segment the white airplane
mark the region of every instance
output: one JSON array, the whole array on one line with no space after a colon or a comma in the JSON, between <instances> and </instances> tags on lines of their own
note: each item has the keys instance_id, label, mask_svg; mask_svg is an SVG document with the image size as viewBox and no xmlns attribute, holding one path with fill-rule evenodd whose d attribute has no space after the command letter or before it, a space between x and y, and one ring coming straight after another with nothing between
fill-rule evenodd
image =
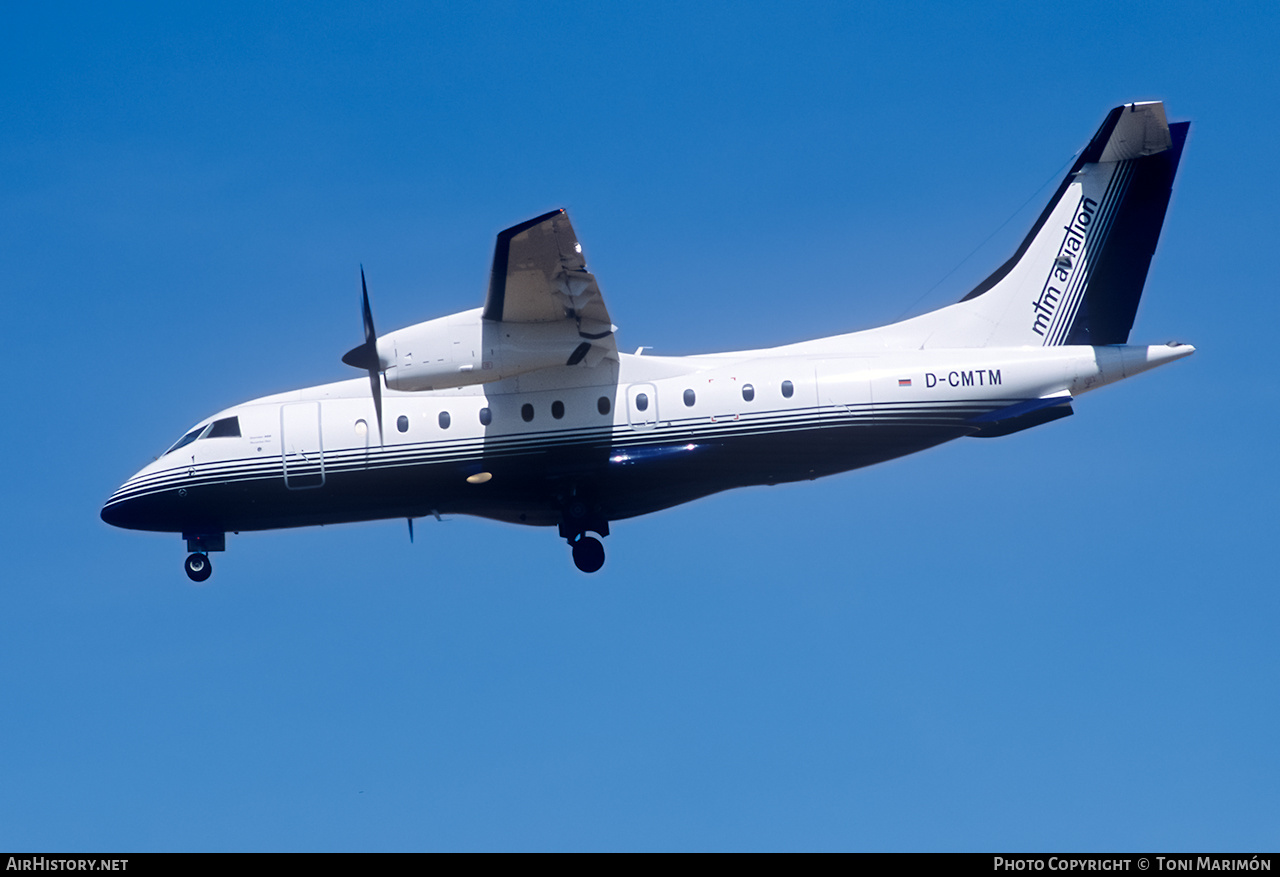
<instances>
[{"instance_id":1,"label":"white airplane","mask_svg":"<svg viewBox=\"0 0 1280 877\"><path fill-rule=\"evenodd\" d=\"M605 562L602 542L612 523L732 488L811 479L889 460L965 436L1003 436L1070 415L1075 396L1195 352L1190 345L1129 346L1127 342L1190 123L1168 124L1161 102L1115 107L1079 157L1014 255L957 304L879 328L762 350L679 357L620 354L609 312L564 210L553 211L499 233L485 306L378 336L364 288L364 342L342 358L368 376L260 398L205 418L113 493L100 512L104 522L127 528L181 533L187 544L186 573L197 582L211 574L208 552L224 550L227 532L395 518L414 518L451 513L560 529L580 570L593 573Z\"/></svg>"}]
</instances>

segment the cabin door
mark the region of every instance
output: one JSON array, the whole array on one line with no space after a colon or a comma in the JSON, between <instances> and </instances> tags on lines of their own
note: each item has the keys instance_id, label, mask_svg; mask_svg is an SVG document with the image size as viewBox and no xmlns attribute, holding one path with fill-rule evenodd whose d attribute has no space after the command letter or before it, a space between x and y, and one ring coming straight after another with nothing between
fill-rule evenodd
<instances>
[{"instance_id":1,"label":"cabin door","mask_svg":"<svg viewBox=\"0 0 1280 877\"><path fill-rule=\"evenodd\" d=\"M874 414L871 386L871 366L873 362L870 358L847 357L818 362L815 369L819 402L825 417L848 422L871 422Z\"/></svg>"},{"instance_id":2,"label":"cabin door","mask_svg":"<svg viewBox=\"0 0 1280 877\"><path fill-rule=\"evenodd\" d=\"M321 431L320 402L284 404L281 409L281 441L284 479L287 489L301 489L319 487L324 484L325 476Z\"/></svg>"},{"instance_id":3,"label":"cabin door","mask_svg":"<svg viewBox=\"0 0 1280 877\"><path fill-rule=\"evenodd\" d=\"M649 383L631 384L627 389L628 421L633 428L641 430L654 428L658 422L658 403L656 387Z\"/></svg>"}]
</instances>

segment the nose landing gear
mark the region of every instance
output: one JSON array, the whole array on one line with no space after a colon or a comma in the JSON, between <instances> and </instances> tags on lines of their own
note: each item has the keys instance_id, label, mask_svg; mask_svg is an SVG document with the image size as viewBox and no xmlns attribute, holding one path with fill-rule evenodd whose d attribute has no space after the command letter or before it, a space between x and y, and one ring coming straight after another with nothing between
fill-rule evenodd
<instances>
[{"instance_id":1,"label":"nose landing gear","mask_svg":"<svg viewBox=\"0 0 1280 877\"><path fill-rule=\"evenodd\" d=\"M193 582L203 582L210 577L212 570L211 562L206 554L197 552L189 555L185 562L184 567L187 575Z\"/></svg>"},{"instance_id":2,"label":"nose landing gear","mask_svg":"<svg viewBox=\"0 0 1280 877\"><path fill-rule=\"evenodd\" d=\"M187 544L187 550L191 553L187 558L184 564L184 568L187 575L193 582L204 582L211 576L212 568L208 553L214 551L225 551L225 533L184 533L183 537Z\"/></svg>"}]
</instances>

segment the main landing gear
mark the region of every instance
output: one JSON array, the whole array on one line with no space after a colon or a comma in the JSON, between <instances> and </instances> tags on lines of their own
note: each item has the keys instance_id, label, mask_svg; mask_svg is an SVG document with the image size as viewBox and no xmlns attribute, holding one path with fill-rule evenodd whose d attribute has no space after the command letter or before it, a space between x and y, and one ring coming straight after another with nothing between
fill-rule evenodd
<instances>
[{"instance_id":1,"label":"main landing gear","mask_svg":"<svg viewBox=\"0 0 1280 877\"><path fill-rule=\"evenodd\" d=\"M578 569L586 573L592 573L597 571L603 566L605 558L604 548L599 539L583 534L579 534L576 540L571 540L573 560Z\"/></svg>"},{"instance_id":2,"label":"main landing gear","mask_svg":"<svg viewBox=\"0 0 1280 877\"><path fill-rule=\"evenodd\" d=\"M599 506L574 492L564 507L562 522L559 529L561 537L566 539L571 548L574 563L581 572L594 573L603 566L605 558L604 548L600 540L587 534L590 530L602 537L609 536L609 524L601 513Z\"/></svg>"}]
</instances>

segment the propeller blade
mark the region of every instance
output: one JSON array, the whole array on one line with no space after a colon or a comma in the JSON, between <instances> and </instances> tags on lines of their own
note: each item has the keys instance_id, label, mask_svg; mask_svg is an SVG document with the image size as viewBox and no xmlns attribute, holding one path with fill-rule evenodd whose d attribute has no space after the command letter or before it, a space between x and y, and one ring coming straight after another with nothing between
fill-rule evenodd
<instances>
[{"instance_id":1,"label":"propeller blade","mask_svg":"<svg viewBox=\"0 0 1280 877\"><path fill-rule=\"evenodd\" d=\"M384 444L381 387L381 378L377 368L371 368L369 371L370 382L378 428L380 445Z\"/></svg>"},{"instance_id":2,"label":"propeller blade","mask_svg":"<svg viewBox=\"0 0 1280 877\"><path fill-rule=\"evenodd\" d=\"M362 312L366 344L376 344L376 334L370 305L365 275L361 264L361 273L363 300L363 307Z\"/></svg>"},{"instance_id":3,"label":"propeller blade","mask_svg":"<svg viewBox=\"0 0 1280 877\"><path fill-rule=\"evenodd\" d=\"M361 264L362 296L362 314L365 342L353 349L343 356L343 362L363 370L378 369L380 365L377 354L376 343L377 337L371 310L365 275Z\"/></svg>"},{"instance_id":4,"label":"propeller blade","mask_svg":"<svg viewBox=\"0 0 1280 877\"><path fill-rule=\"evenodd\" d=\"M384 444L384 438L382 418L382 387L380 374L381 364L377 350L377 337L374 325L364 271L361 264L362 298L362 315L365 338L364 343L347 352L342 358L344 363L368 372L377 422L380 444Z\"/></svg>"}]
</instances>

